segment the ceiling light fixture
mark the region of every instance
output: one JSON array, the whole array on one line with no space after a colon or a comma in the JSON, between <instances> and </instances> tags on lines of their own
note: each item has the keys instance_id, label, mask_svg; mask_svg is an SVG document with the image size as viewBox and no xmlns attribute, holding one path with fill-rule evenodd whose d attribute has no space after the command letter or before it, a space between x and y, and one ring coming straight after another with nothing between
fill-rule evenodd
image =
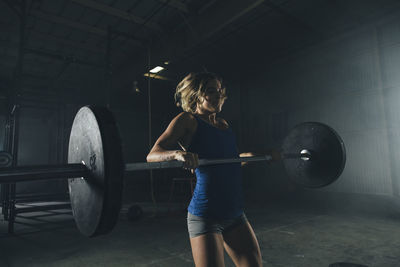
<instances>
[{"instance_id":1,"label":"ceiling light fixture","mask_svg":"<svg viewBox=\"0 0 400 267\"><path fill-rule=\"evenodd\" d=\"M163 70L164 68L160 66L158 66L154 68L149 71L151 73L157 73Z\"/></svg>"}]
</instances>

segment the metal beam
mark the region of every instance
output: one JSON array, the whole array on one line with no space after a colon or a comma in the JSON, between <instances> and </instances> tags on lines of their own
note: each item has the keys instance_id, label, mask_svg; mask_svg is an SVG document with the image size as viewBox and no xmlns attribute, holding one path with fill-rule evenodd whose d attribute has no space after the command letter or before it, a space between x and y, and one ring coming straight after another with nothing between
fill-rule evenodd
<instances>
[{"instance_id":1,"label":"metal beam","mask_svg":"<svg viewBox=\"0 0 400 267\"><path fill-rule=\"evenodd\" d=\"M77 22L55 15L49 13L45 13L37 10L34 10L29 14L40 19L67 26L86 32L92 33L98 35L105 36L107 35L106 30Z\"/></svg>"},{"instance_id":2,"label":"metal beam","mask_svg":"<svg viewBox=\"0 0 400 267\"><path fill-rule=\"evenodd\" d=\"M68 46L71 50L71 48L80 49L87 51L94 54L95 55L104 54L105 52L105 48L101 47L97 47L90 45L86 44L82 44L77 42L61 38L53 36L54 35L47 34L32 30L30 30L31 37L30 40L32 41L36 39L37 40L42 40L46 42L47 43L52 42L56 43L57 42L60 44ZM1 41L0 39L0 47L5 48L11 49L15 49L18 45L18 43L13 41ZM36 35L33 37L32 39L32 35Z\"/></svg>"},{"instance_id":3,"label":"metal beam","mask_svg":"<svg viewBox=\"0 0 400 267\"><path fill-rule=\"evenodd\" d=\"M4 66L5 68L10 69L10 73L11 72L13 71L11 69L15 68L15 61L17 57L17 56L13 55L15 56L4 55L3 57L2 55L0 62L0 66ZM38 67L38 62L35 60L28 59L24 59L24 70L30 71L39 72L42 70L44 69L39 66Z\"/></svg>"},{"instance_id":4,"label":"metal beam","mask_svg":"<svg viewBox=\"0 0 400 267\"><path fill-rule=\"evenodd\" d=\"M110 31L111 35L114 36L114 34L117 38L118 36L123 37L129 40L133 40L133 41L137 40L137 36L136 38L134 35L127 33L119 31L115 29L111 28ZM143 45L143 41L141 41L142 43Z\"/></svg>"},{"instance_id":5,"label":"metal beam","mask_svg":"<svg viewBox=\"0 0 400 267\"><path fill-rule=\"evenodd\" d=\"M189 14L189 10L187 6L187 5L177 0L158 0L159 2L166 3L167 5L180 11L187 14L188 12Z\"/></svg>"},{"instance_id":6,"label":"metal beam","mask_svg":"<svg viewBox=\"0 0 400 267\"><path fill-rule=\"evenodd\" d=\"M274 3L270 0L266 0L264 4L266 6L270 8L286 18L293 23L293 24L298 26L317 35L322 39L324 38L324 34L318 31L302 20L291 14L285 10L280 6Z\"/></svg>"},{"instance_id":7,"label":"metal beam","mask_svg":"<svg viewBox=\"0 0 400 267\"><path fill-rule=\"evenodd\" d=\"M218 0L211 0L209 1L202 6L197 12L200 16L202 14L214 4L216 4L214 3Z\"/></svg>"},{"instance_id":8,"label":"metal beam","mask_svg":"<svg viewBox=\"0 0 400 267\"><path fill-rule=\"evenodd\" d=\"M27 17L26 6L26 0L23 0L20 4L20 13L21 11L19 30L19 41L18 45L17 62L16 66L14 70L14 75L13 79L14 87L15 101L13 102L17 103L16 99L18 95L18 91L20 90L20 74L21 76L23 70L24 56L24 47L26 44L26 21ZM14 152L17 153L17 151Z\"/></svg>"},{"instance_id":9,"label":"metal beam","mask_svg":"<svg viewBox=\"0 0 400 267\"><path fill-rule=\"evenodd\" d=\"M76 63L81 65L85 65L98 68L104 68L104 65L98 64L100 63L95 63L84 60L82 60L70 55L64 55L56 53L52 51L48 51L43 49L25 48L25 52L54 59L57 60L73 63Z\"/></svg>"},{"instance_id":10,"label":"metal beam","mask_svg":"<svg viewBox=\"0 0 400 267\"><path fill-rule=\"evenodd\" d=\"M207 11L207 16L201 16L193 18L189 22L194 34L188 34L182 31L177 31L170 35L164 46L160 48L159 46L152 49L152 62L162 62L166 59L172 60L172 61L181 59L185 57L207 40L216 35L228 26L246 15L257 8L266 1L264 0L252 0L232 1L227 0L223 1L217 1L213 4L213 8ZM126 64L122 64L118 67L120 71L118 75L126 75L125 72L133 73L131 71L146 72L143 62L137 63L139 64L133 66ZM185 42L180 41L185 38Z\"/></svg>"},{"instance_id":11,"label":"metal beam","mask_svg":"<svg viewBox=\"0 0 400 267\"><path fill-rule=\"evenodd\" d=\"M3 0L3 2L5 2L19 17L23 16L22 15L21 9L20 11L16 6L15 8L15 4L14 6L15 2L14 3L10 1L8 0ZM18 4L20 4L19 2Z\"/></svg>"},{"instance_id":12,"label":"metal beam","mask_svg":"<svg viewBox=\"0 0 400 267\"><path fill-rule=\"evenodd\" d=\"M40 19L42 19L48 21L66 26L77 29L82 31L91 33L105 37L107 37L107 31L103 29L85 24L84 24L77 22L55 15L35 10L31 12L31 15ZM129 42L136 45L137 46L142 46L141 42L130 39L129 38Z\"/></svg>"},{"instance_id":13,"label":"metal beam","mask_svg":"<svg viewBox=\"0 0 400 267\"><path fill-rule=\"evenodd\" d=\"M182 48L182 42L176 42L176 40L181 40L182 31L176 33L170 38L168 43L169 47L167 50L177 51L182 54L182 52L187 52L191 50L218 33L229 25L233 23L258 7L266 1L264 0L253 0L231 1L228 0L224 1L217 1L213 4L213 8L209 10L207 16L201 16L189 22L194 35L189 35L186 41Z\"/></svg>"},{"instance_id":14,"label":"metal beam","mask_svg":"<svg viewBox=\"0 0 400 267\"><path fill-rule=\"evenodd\" d=\"M104 55L106 52L106 48L104 45L96 46L75 41L62 38L63 37L57 37L51 34L48 34L31 29L30 28L29 34L34 35L34 37L31 36L31 41L34 41L38 39L46 41L46 43L51 42L59 43L67 46L71 48L73 47L87 51L94 54L100 55ZM130 34L116 30L112 30L113 35L117 37L123 37L125 41L125 39L129 39L134 41L141 42L134 36ZM4 41L0 40L0 46L5 48L14 49L18 46L17 42L8 41ZM2 33L10 33L11 31L6 30ZM122 51L116 51L117 53Z\"/></svg>"},{"instance_id":15,"label":"metal beam","mask_svg":"<svg viewBox=\"0 0 400 267\"><path fill-rule=\"evenodd\" d=\"M159 31L163 31L163 30L158 24L149 22L146 22L146 20L140 17L132 15L131 13L112 7L108 5L104 4L91 0L72 0L72 1L84 6L88 7L109 15L113 16L138 24L142 25L151 29Z\"/></svg>"},{"instance_id":16,"label":"metal beam","mask_svg":"<svg viewBox=\"0 0 400 267\"><path fill-rule=\"evenodd\" d=\"M98 47L91 45L77 42L72 40L68 40L63 38L57 37L53 35L44 33L38 31L32 30L30 30L29 34L37 36L37 39L53 42L57 42L67 46L76 48L80 49L96 54L104 54L105 52L105 48L103 47Z\"/></svg>"},{"instance_id":17,"label":"metal beam","mask_svg":"<svg viewBox=\"0 0 400 267\"><path fill-rule=\"evenodd\" d=\"M204 40L214 35L220 31L227 26L233 23L245 15L259 6L264 3L265 0L257 0L255 1L236 1L239 3L232 3L230 8L225 10L221 17L221 9L215 17L215 19L208 19L214 24L205 28L201 27L196 27L205 29L201 35L201 39ZM204 24L204 21L200 21L201 24Z\"/></svg>"}]
</instances>

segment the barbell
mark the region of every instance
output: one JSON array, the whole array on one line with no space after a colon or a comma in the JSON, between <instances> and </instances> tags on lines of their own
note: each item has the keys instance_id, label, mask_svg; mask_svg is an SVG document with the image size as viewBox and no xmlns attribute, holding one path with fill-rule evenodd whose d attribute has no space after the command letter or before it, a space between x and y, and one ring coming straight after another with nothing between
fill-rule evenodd
<instances>
[{"instance_id":1,"label":"barbell","mask_svg":"<svg viewBox=\"0 0 400 267\"><path fill-rule=\"evenodd\" d=\"M92 237L108 233L115 227L122 204L123 178L125 171L132 171L183 167L183 162L176 161L136 163L124 164L120 137L114 117L110 110L104 107L90 106L85 106L78 111L73 122L70 135L68 154L68 164L54 165L7 167L0 168L0 183L12 183L16 182L68 178L68 182L71 205L74 219L79 230L85 236ZM297 184L310 188L316 188L328 185L335 181L341 174L345 166L346 156L344 143L338 134L331 128L325 124L313 122L307 122L298 125L292 129L284 140L281 153L285 168L291 179ZM211 159L199 159L199 166L232 163L273 160L270 155L252 157ZM4 153L2 161L8 166L9 156Z\"/></svg>"}]
</instances>

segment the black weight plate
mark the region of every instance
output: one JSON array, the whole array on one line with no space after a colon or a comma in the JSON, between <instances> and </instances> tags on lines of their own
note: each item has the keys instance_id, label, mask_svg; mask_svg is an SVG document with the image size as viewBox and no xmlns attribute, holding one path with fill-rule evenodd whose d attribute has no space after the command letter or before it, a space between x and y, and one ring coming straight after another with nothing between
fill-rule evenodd
<instances>
[{"instance_id":1,"label":"black weight plate","mask_svg":"<svg viewBox=\"0 0 400 267\"><path fill-rule=\"evenodd\" d=\"M333 183L341 174L344 168L346 160L346 155L344 143L338 134L331 128L324 124L316 122L306 122L300 124L293 128L285 139L282 148L284 154L299 153L304 149L310 150L312 156L310 160L306 161L299 158L290 158L284 159L284 166L290 178L297 184L311 188L319 188Z\"/></svg>"},{"instance_id":2,"label":"black weight plate","mask_svg":"<svg viewBox=\"0 0 400 267\"><path fill-rule=\"evenodd\" d=\"M117 221L121 206L122 199L123 179L123 173L124 167L119 134L113 115L107 108L86 106L81 108L76 115L72 127L70 136L68 158L68 163L84 163L90 171L90 176L86 178L77 178L69 179L69 188L71 204L74 218L81 233L89 237L92 237L110 232L114 227Z\"/></svg>"}]
</instances>

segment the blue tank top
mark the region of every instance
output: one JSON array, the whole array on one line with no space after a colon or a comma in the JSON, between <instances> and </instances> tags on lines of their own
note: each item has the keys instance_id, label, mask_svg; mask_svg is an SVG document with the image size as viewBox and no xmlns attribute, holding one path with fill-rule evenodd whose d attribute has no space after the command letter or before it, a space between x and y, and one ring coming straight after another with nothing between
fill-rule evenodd
<instances>
[{"instance_id":1,"label":"blue tank top","mask_svg":"<svg viewBox=\"0 0 400 267\"><path fill-rule=\"evenodd\" d=\"M191 214L202 217L220 219L231 219L240 216L243 212L242 172L240 163L218 164L217 165L201 166L195 170L197 180L195 189L188 210ZM195 116L197 123L197 129L192 138L188 151L198 154L199 159L205 158L209 159L238 157L238 153L236 145L236 140L231 128L224 130L217 128Z\"/></svg>"}]
</instances>

